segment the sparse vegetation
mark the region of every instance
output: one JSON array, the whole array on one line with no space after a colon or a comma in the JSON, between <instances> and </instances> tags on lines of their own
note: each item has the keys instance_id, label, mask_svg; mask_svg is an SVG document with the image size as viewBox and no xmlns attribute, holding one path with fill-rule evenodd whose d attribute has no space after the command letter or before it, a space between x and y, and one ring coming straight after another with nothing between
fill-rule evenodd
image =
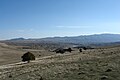
<instances>
[{"instance_id":1,"label":"sparse vegetation","mask_svg":"<svg viewBox=\"0 0 120 80\"><path fill-rule=\"evenodd\" d=\"M66 52L70 52L71 54L71 51L74 51L70 48L66 49L62 48L59 48L55 50L52 52L61 53L62 54Z\"/></svg>"},{"instance_id":2,"label":"sparse vegetation","mask_svg":"<svg viewBox=\"0 0 120 80\"><path fill-rule=\"evenodd\" d=\"M71 51L74 51L70 48L66 49L63 50L67 51L71 53Z\"/></svg>"},{"instance_id":3,"label":"sparse vegetation","mask_svg":"<svg viewBox=\"0 0 120 80\"><path fill-rule=\"evenodd\" d=\"M40 51L39 50L34 53L34 55L38 56L36 60L33 62L28 64L20 63L14 63L10 65L8 65L0 66L0 80L116 80L120 80L119 74L120 74L120 53L120 47L113 47L111 48L104 48L93 49L83 50L83 53L85 54L78 54L78 49L73 49L75 50L70 53L62 54L56 54L55 52L51 52L46 50ZM32 55L34 51L30 49L32 53ZM45 54L49 54L50 55L45 55ZM1 46L0 48L1 50ZM25 59L24 61L26 61ZM68 49L69 51L69 48ZM103 53L105 54L102 54Z\"/></svg>"}]
</instances>

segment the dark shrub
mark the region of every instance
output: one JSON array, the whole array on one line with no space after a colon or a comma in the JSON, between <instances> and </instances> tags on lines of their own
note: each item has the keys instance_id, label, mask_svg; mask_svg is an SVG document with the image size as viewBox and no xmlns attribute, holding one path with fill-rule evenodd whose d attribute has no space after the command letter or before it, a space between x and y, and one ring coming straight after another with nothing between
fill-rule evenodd
<instances>
[{"instance_id":1,"label":"dark shrub","mask_svg":"<svg viewBox=\"0 0 120 80\"><path fill-rule=\"evenodd\" d=\"M28 53L23 54L22 58L21 56L23 62L24 61L28 61L29 64L30 60L35 60L35 56L30 52L26 52Z\"/></svg>"},{"instance_id":2,"label":"dark shrub","mask_svg":"<svg viewBox=\"0 0 120 80\"><path fill-rule=\"evenodd\" d=\"M66 52L69 52L74 51L70 48L66 49L60 48L57 49L52 52L61 53L62 54Z\"/></svg>"},{"instance_id":3,"label":"dark shrub","mask_svg":"<svg viewBox=\"0 0 120 80\"><path fill-rule=\"evenodd\" d=\"M87 48L85 47L82 48L85 50L87 50Z\"/></svg>"},{"instance_id":4,"label":"dark shrub","mask_svg":"<svg viewBox=\"0 0 120 80\"><path fill-rule=\"evenodd\" d=\"M108 77L107 76L103 76L102 75L101 80L108 80Z\"/></svg>"},{"instance_id":5,"label":"dark shrub","mask_svg":"<svg viewBox=\"0 0 120 80\"><path fill-rule=\"evenodd\" d=\"M43 80L42 76L39 80Z\"/></svg>"},{"instance_id":6,"label":"dark shrub","mask_svg":"<svg viewBox=\"0 0 120 80\"><path fill-rule=\"evenodd\" d=\"M63 48L59 48L55 50L52 52L61 53L61 54L65 53L65 50Z\"/></svg>"},{"instance_id":7,"label":"dark shrub","mask_svg":"<svg viewBox=\"0 0 120 80\"><path fill-rule=\"evenodd\" d=\"M80 47L79 52L82 52L82 49Z\"/></svg>"},{"instance_id":8,"label":"dark shrub","mask_svg":"<svg viewBox=\"0 0 120 80\"><path fill-rule=\"evenodd\" d=\"M59 49L61 50L56 51L56 53L61 53L61 54L65 53L65 50L63 49Z\"/></svg>"},{"instance_id":9,"label":"dark shrub","mask_svg":"<svg viewBox=\"0 0 120 80\"><path fill-rule=\"evenodd\" d=\"M79 72L78 75L85 74L84 72Z\"/></svg>"},{"instance_id":10,"label":"dark shrub","mask_svg":"<svg viewBox=\"0 0 120 80\"><path fill-rule=\"evenodd\" d=\"M108 69L104 72L111 72L112 70L113 69Z\"/></svg>"},{"instance_id":11,"label":"dark shrub","mask_svg":"<svg viewBox=\"0 0 120 80\"><path fill-rule=\"evenodd\" d=\"M74 51L70 48L66 49L62 49L66 52L69 52Z\"/></svg>"},{"instance_id":12,"label":"dark shrub","mask_svg":"<svg viewBox=\"0 0 120 80\"><path fill-rule=\"evenodd\" d=\"M71 52L73 50L70 48L68 48L68 51Z\"/></svg>"},{"instance_id":13,"label":"dark shrub","mask_svg":"<svg viewBox=\"0 0 120 80\"><path fill-rule=\"evenodd\" d=\"M9 75L9 78L12 78L12 75Z\"/></svg>"}]
</instances>

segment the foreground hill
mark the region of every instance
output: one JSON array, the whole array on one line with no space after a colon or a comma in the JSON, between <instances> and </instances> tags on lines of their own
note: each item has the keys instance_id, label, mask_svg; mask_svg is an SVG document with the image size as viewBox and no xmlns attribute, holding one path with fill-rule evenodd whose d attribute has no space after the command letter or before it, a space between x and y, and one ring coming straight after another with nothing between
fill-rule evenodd
<instances>
[{"instance_id":1,"label":"foreground hill","mask_svg":"<svg viewBox=\"0 0 120 80\"><path fill-rule=\"evenodd\" d=\"M118 46L116 47L106 48L108 47L97 49L87 50L80 53L76 50L71 53L67 54L57 54L41 57L36 60L31 62L32 63L27 64L19 63L8 65L0 66L0 80L120 80L120 47Z\"/></svg>"},{"instance_id":2,"label":"foreground hill","mask_svg":"<svg viewBox=\"0 0 120 80\"><path fill-rule=\"evenodd\" d=\"M8 45L4 43L0 43L0 65L4 65L13 63L20 62L22 60L21 57L23 54L29 51L33 53L36 57L41 57L54 54L54 53L43 50L39 49L41 50L31 49L22 49L21 46L18 46Z\"/></svg>"},{"instance_id":3,"label":"foreground hill","mask_svg":"<svg viewBox=\"0 0 120 80\"><path fill-rule=\"evenodd\" d=\"M0 65L12 63L19 62L20 60L20 56L25 52L16 48L18 47L8 45L4 43L0 43Z\"/></svg>"}]
</instances>

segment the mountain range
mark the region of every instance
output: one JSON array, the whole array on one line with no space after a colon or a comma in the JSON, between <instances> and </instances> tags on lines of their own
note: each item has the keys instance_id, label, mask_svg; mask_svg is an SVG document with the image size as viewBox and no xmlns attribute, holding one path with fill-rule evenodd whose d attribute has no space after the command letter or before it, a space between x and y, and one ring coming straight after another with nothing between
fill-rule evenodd
<instances>
[{"instance_id":1,"label":"mountain range","mask_svg":"<svg viewBox=\"0 0 120 80\"><path fill-rule=\"evenodd\" d=\"M92 35L85 35L70 37L51 37L36 39L31 39L17 38L9 40L5 40L7 41L16 42L26 42L39 43L43 42L50 43L66 43L81 44L89 44L104 43L109 43L120 42L120 34L96 34Z\"/></svg>"}]
</instances>

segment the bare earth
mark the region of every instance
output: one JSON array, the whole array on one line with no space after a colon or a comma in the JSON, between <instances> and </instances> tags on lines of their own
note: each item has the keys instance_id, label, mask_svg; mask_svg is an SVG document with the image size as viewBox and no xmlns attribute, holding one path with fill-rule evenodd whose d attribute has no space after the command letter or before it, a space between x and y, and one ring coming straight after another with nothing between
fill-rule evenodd
<instances>
[{"instance_id":1,"label":"bare earth","mask_svg":"<svg viewBox=\"0 0 120 80\"><path fill-rule=\"evenodd\" d=\"M55 53L43 50L27 50L17 49L17 48L12 46L8 46L4 44L0 44L0 58L1 56L0 63L0 80L120 80L120 47L113 47L97 49L87 50L80 53L76 50L71 53L59 54L55 54ZM38 58L34 61L32 61L29 63L21 62L21 55L27 51L32 51L35 55Z\"/></svg>"}]
</instances>

